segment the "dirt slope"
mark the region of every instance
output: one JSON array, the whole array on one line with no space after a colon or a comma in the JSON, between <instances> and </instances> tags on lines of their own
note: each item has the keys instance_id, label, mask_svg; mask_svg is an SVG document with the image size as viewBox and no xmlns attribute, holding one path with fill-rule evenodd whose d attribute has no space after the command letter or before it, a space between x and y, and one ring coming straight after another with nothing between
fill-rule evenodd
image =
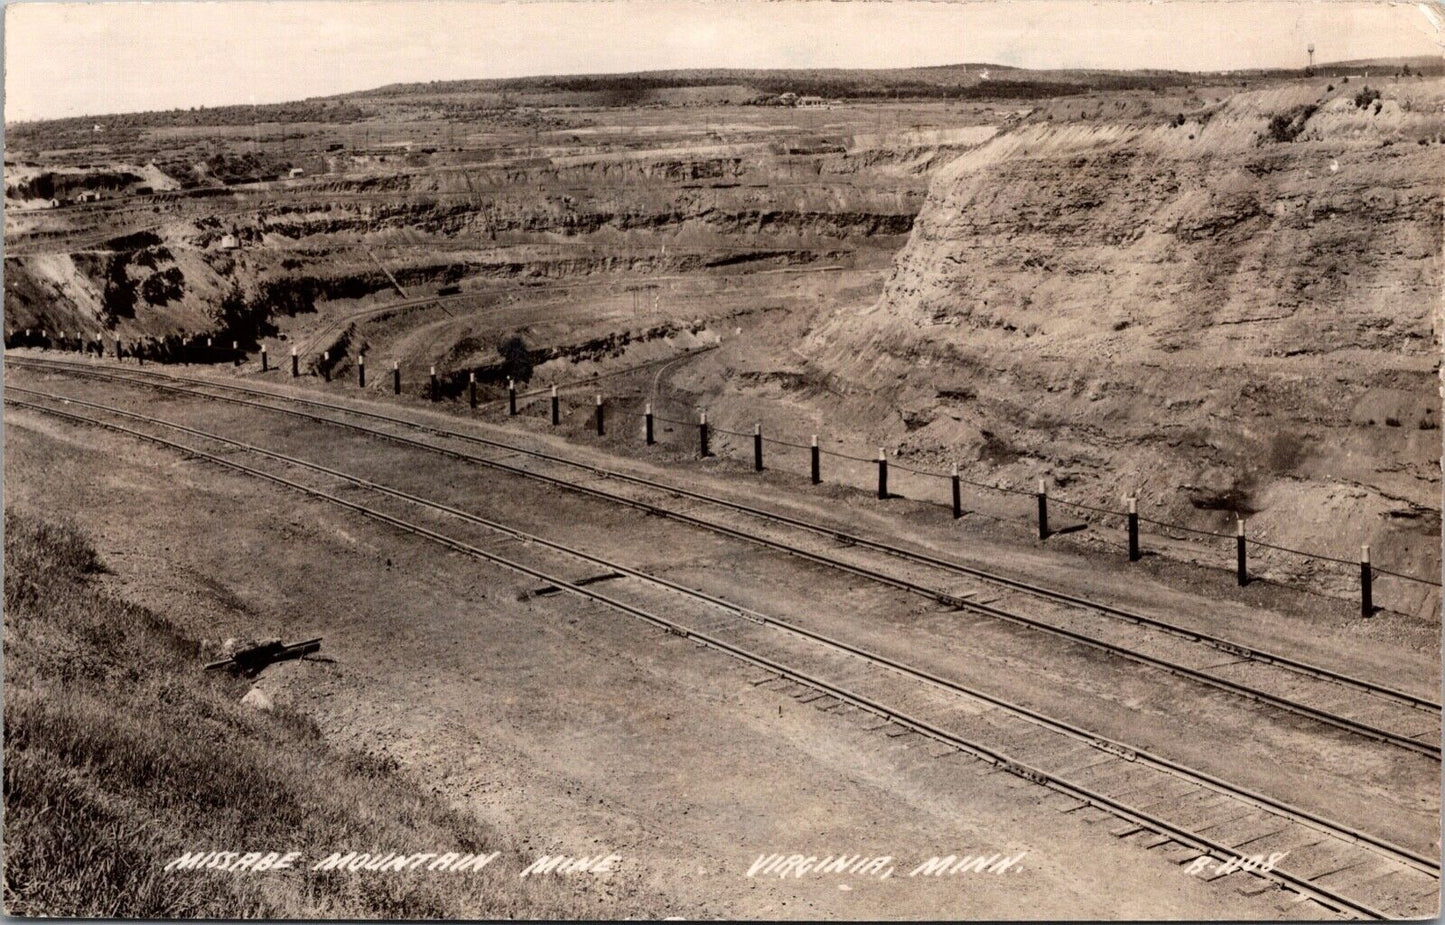
<instances>
[{"instance_id":1,"label":"dirt slope","mask_svg":"<svg viewBox=\"0 0 1445 925\"><path fill-rule=\"evenodd\" d=\"M1440 400L1435 378L1440 341L1442 81L1406 80L1363 86L1318 80L1211 101L1171 119L1112 115L1112 104L1049 106L942 169L879 301L823 319L803 345L811 360L861 407L879 408L879 397L897 393L897 414L874 415L880 437L931 462L959 459L974 476L1027 484L1044 475L1067 497L1118 507L1121 494L1137 488L1150 515L1231 530L1234 512L1255 516L1254 535L1348 556L1373 540L1379 561L1420 573L1438 572Z\"/></svg>"}]
</instances>

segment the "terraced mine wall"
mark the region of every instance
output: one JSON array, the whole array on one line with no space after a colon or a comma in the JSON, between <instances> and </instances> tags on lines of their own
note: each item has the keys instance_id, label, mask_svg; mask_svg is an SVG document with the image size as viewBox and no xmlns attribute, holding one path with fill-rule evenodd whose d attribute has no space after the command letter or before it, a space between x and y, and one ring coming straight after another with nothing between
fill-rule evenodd
<instances>
[{"instance_id":1,"label":"terraced mine wall","mask_svg":"<svg viewBox=\"0 0 1445 925\"><path fill-rule=\"evenodd\" d=\"M1439 575L1441 240L1445 84L1437 80L1388 82L1377 96L1321 82L1240 95L1169 121L1053 122L1045 111L941 169L879 301L865 309L837 313L817 325L804 345L813 366L903 455L944 466L957 458L973 477L1029 486L1041 475L1073 499L1119 510L1123 494L1137 490L1148 510L1172 520L1231 532L1235 514L1253 518L1252 535L1350 557L1373 541L1377 559L1425 576Z\"/></svg>"},{"instance_id":2,"label":"terraced mine wall","mask_svg":"<svg viewBox=\"0 0 1445 925\"><path fill-rule=\"evenodd\" d=\"M269 305L276 316L307 312L318 300L359 297L386 290L388 283L366 251L380 252L402 286L451 285L467 279L564 279L602 273L681 273L754 263L782 267L867 254L874 265L884 262L903 244L924 198L927 174L913 160L903 167L885 157L850 157L841 150L813 156L756 151L716 153L656 150L580 155L573 149L520 162L321 178L293 188L237 190L222 197L159 196L153 209L108 204L98 220L114 229L79 229L75 235L37 236L6 259L7 328L104 329L125 338L201 331L230 336L216 307L236 287L249 303ZM937 158L949 146L936 143L907 148L910 157Z\"/></svg>"}]
</instances>

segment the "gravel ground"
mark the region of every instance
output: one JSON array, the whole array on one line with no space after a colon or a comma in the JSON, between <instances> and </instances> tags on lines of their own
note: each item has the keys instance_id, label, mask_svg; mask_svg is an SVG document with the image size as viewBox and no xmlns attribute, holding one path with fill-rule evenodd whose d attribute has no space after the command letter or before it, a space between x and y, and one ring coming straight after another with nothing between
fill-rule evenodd
<instances>
[{"instance_id":1,"label":"gravel ground","mask_svg":"<svg viewBox=\"0 0 1445 925\"><path fill-rule=\"evenodd\" d=\"M335 663L278 665L259 682L266 690L307 710L336 740L387 753L452 800L521 833L540 852L617 850L649 885L676 899L679 914L1000 917L1276 916L1307 911L1273 889L1247 896L1261 881L1202 883L1161 852L1140 850L1108 836L1107 827L1052 811L1046 791L959 757L937 757L915 737L907 744L753 682L758 673L588 603L525 594L538 585L336 510L125 439L8 411L7 503L65 514L93 535L126 596L179 614L200 636L324 634ZM440 461L408 470L404 455L327 432L327 462L375 475L537 530L550 518L552 534L644 567L666 565L675 581L735 592L743 602L886 649L1001 683L1018 699L1037 696L1044 706L1118 704L1126 732L1143 696L1167 739L1170 716L1193 708L1175 691L1075 653L1035 651L1014 634L976 629L961 640L956 619L904 598L775 564L759 570L757 556L659 524L577 503ZM898 859L894 878L747 878L747 869L758 854L888 854ZM144 395L163 418L193 416L205 426L304 450L305 428L255 420L255 414ZM923 881L905 874L931 855L1028 851L1018 873ZM1330 755L1305 764L1305 783L1331 780L1330 765L1366 772L1375 804L1389 803L1392 770L1364 766L1366 752L1334 741ZM1191 716L1207 751L1242 725L1238 707L1203 701ZM1281 747L1319 752L1318 734L1284 727L1250 744L1264 762ZM1290 627L1288 614L1271 614L1279 633ZM1249 727L1271 726L1261 713ZM1300 782L1276 775L1286 790Z\"/></svg>"}]
</instances>

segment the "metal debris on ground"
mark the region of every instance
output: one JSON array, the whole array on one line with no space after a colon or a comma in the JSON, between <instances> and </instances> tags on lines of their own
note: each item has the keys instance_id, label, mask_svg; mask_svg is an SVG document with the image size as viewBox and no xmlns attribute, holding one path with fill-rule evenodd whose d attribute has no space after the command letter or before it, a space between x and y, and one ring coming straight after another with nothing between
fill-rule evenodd
<instances>
[{"instance_id":1,"label":"metal debris on ground","mask_svg":"<svg viewBox=\"0 0 1445 925\"><path fill-rule=\"evenodd\" d=\"M204 670L226 669L246 677L254 676L269 665L281 661L299 659L320 651L322 637L284 645L280 639L269 640L240 649L232 653L228 658L206 664Z\"/></svg>"}]
</instances>

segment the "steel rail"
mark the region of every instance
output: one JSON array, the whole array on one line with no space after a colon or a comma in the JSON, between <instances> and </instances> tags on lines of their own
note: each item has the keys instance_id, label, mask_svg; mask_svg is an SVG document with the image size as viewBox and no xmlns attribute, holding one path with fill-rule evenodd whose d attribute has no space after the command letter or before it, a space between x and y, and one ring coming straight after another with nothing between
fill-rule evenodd
<instances>
[{"instance_id":1,"label":"steel rail","mask_svg":"<svg viewBox=\"0 0 1445 925\"><path fill-rule=\"evenodd\" d=\"M167 428L311 470L491 529L525 542L542 546L703 602L755 622L789 632L874 663L914 679L985 702L1119 758L1126 751L1131 759L1344 841L1374 849L1438 879L1440 875L1440 863L1411 850L1300 808L1120 741L1109 738L955 681L791 622L747 608L709 594L469 512L307 460L159 418L80 399L14 386L8 390L57 402L81 406Z\"/></svg>"},{"instance_id":2,"label":"steel rail","mask_svg":"<svg viewBox=\"0 0 1445 925\"><path fill-rule=\"evenodd\" d=\"M577 596L608 606L683 638L690 639L729 656L835 698L923 736L992 763L1000 769L1099 808L1142 827L1152 828L1194 849L1227 863L1238 856L1227 846L1056 775L1015 760L1000 750L972 741L836 685L704 633L689 628L628 603L414 523L287 478L133 428L7 397L5 403L138 438L248 475L297 490L307 496L321 499L455 550L545 582ZM1386 913L1277 867L1266 871L1258 867L1250 873L1270 879L1339 912L1374 919L1389 919Z\"/></svg>"},{"instance_id":3,"label":"steel rail","mask_svg":"<svg viewBox=\"0 0 1445 925\"><path fill-rule=\"evenodd\" d=\"M919 583L663 507L494 460L289 408L282 408L224 395L210 395L189 388L93 370L78 364L50 362L51 366L73 372L254 407L357 430L393 441L520 475L568 490L628 506L782 552L943 603L1042 631L1339 728L1345 731L1418 753L1439 763L1441 749L1427 743L1172 662L1009 611L968 600ZM383 420L444 437L453 437L586 470L604 479L616 479L788 523L847 542L855 540L851 535L703 494L514 445L363 410L203 380L164 374L159 377L206 387L258 395L276 401L316 406L343 413ZM858 537L859 545L883 546ZM26 364L43 365L47 362L26 360Z\"/></svg>"},{"instance_id":4,"label":"steel rail","mask_svg":"<svg viewBox=\"0 0 1445 925\"><path fill-rule=\"evenodd\" d=\"M540 458L723 507L874 550L899 558L973 577L1047 599L1084 608L1210 646L1228 654L1278 666L1438 714L1442 705L1429 699L1286 656L1152 617L910 549L838 530L765 509L636 476L621 473L547 453L456 431L444 431L409 420L331 403L171 374L147 373L159 377L329 409L343 413L372 418ZM23 365L48 365L118 379L140 382L121 371L111 374L73 363L32 358L7 358Z\"/></svg>"}]
</instances>

